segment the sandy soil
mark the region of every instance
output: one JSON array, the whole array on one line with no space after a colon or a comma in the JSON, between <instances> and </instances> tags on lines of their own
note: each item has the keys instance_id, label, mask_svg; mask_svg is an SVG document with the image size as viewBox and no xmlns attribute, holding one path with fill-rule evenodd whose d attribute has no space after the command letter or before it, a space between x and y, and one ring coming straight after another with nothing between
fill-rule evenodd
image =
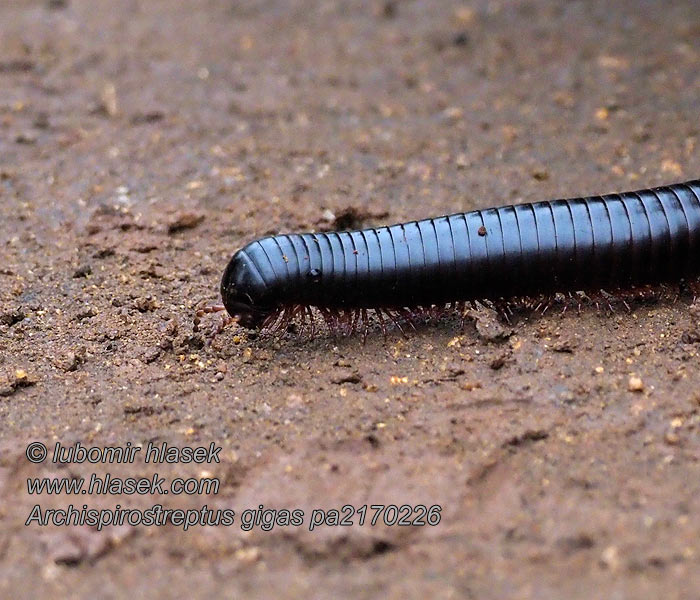
<instances>
[{"instance_id":1,"label":"sandy soil","mask_svg":"<svg viewBox=\"0 0 700 600\"><path fill-rule=\"evenodd\" d=\"M631 313L587 310L524 316L501 339L448 320L426 326L407 338L375 332L367 338L264 341L228 329L208 348L191 326L197 304L217 301L219 277L233 250L262 233L323 228L349 208L363 215L362 224L388 223L498 204L632 189L699 176L700 6L697 2L605 1L376 2L11 0L0 9L0 597L269 597L632 598L697 598L700 587L700 317L689 299L635 305ZM177 507L311 509L370 504L442 505L441 522L436 527L283 527L245 532L238 527L150 528L24 527L36 502L45 507L87 503L92 507ZM95 446L158 443L222 447L219 464L33 465L24 456L28 441ZM109 471L115 476L218 477L222 488L210 496L29 496L27 477L80 477Z\"/></svg>"}]
</instances>

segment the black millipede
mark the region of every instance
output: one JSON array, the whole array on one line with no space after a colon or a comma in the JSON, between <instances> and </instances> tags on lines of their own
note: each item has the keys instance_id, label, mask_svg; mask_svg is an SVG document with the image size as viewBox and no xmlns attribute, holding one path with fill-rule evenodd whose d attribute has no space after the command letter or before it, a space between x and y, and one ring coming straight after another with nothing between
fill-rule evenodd
<instances>
[{"instance_id":1,"label":"black millipede","mask_svg":"<svg viewBox=\"0 0 700 600\"><path fill-rule=\"evenodd\" d=\"M319 313L333 331L369 326L368 310L375 313L385 331L385 316L398 325L413 321L413 316L473 301L489 301L498 306L514 298L539 299L544 303L556 293L611 292L636 289L651 284L694 282L700 275L700 180L623 193L501 206L381 227L350 231L274 235L252 241L234 254L223 274L221 289L223 304L199 310L197 315L224 310L245 328L284 331L294 319L314 326L313 309Z\"/></svg>"}]
</instances>

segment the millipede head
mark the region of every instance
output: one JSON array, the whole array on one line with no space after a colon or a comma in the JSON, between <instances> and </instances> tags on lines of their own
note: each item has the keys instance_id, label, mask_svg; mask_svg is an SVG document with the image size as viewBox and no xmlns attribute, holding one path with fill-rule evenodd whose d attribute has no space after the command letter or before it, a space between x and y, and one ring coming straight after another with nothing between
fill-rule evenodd
<instances>
[{"instance_id":1,"label":"millipede head","mask_svg":"<svg viewBox=\"0 0 700 600\"><path fill-rule=\"evenodd\" d=\"M269 316L275 312L275 307L261 306L256 302L251 294L253 289L249 284L248 280L250 273L250 269L246 259L241 259L241 254L237 253L230 262L223 274L220 289L224 307L231 317L235 317L240 325L248 329L259 329L263 327Z\"/></svg>"}]
</instances>

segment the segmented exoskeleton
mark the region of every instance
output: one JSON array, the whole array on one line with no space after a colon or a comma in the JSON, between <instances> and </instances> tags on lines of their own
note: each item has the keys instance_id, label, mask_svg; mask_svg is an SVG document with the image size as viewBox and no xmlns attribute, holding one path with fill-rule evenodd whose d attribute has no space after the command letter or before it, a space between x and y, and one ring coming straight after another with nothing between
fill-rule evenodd
<instances>
[{"instance_id":1,"label":"segmented exoskeleton","mask_svg":"<svg viewBox=\"0 0 700 600\"><path fill-rule=\"evenodd\" d=\"M264 328L287 323L297 316L307 317L314 306L331 326L340 321L353 328L359 322L367 322L367 310L374 310L382 321L384 314L398 322L418 308L425 310L454 302L486 299L495 301L582 290L623 289L641 285L695 279L700 275L700 180L626 193L504 206L358 231L274 235L253 241L234 254L223 275L221 286L223 305L206 311L225 310L247 328Z\"/></svg>"}]
</instances>

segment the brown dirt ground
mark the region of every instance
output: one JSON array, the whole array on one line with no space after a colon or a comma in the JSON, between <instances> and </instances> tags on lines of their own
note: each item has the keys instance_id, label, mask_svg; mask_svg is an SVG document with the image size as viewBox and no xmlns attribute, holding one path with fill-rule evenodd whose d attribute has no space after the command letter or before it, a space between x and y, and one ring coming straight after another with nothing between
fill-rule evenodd
<instances>
[{"instance_id":1,"label":"brown dirt ground","mask_svg":"<svg viewBox=\"0 0 700 600\"><path fill-rule=\"evenodd\" d=\"M405 340L397 335L362 338L267 341L225 332L207 349L191 330L194 306L216 300L220 273L234 249L264 233L317 229L350 207L367 214L366 224L388 223L504 203L631 189L698 177L700 10L698 2L600 1L345 2L105 0L11 0L0 5L0 530L0 597L31 597L340 597L697 598L700 585L700 463L699 320L689 301L639 304L628 314L590 310L525 316L503 342L449 321L428 325ZM223 483L217 496L180 498L86 496L89 506L179 506L303 508L381 503L442 505L442 522L436 527L277 527L270 532L222 528L41 528L22 524L37 499L26 494L26 477L104 474L106 466L29 464L23 451L30 440L103 446L163 440L179 446L220 445L222 462L205 468ZM183 464L158 467L162 476L202 476L202 467ZM140 463L109 468L117 476L151 476L155 469ZM65 506L76 498L41 496L43 506ZM640 377L639 392L627 389L630 376Z\"/></svg>"}]
</instances>

